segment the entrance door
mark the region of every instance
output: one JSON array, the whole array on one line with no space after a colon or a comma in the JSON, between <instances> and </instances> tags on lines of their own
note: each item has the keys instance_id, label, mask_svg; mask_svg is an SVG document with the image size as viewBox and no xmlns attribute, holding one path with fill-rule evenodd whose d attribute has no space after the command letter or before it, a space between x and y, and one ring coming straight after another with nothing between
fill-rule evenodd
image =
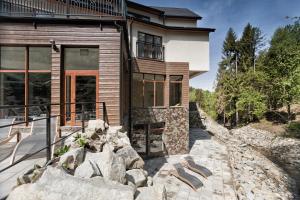
<instances>
[{"instance_id":1,"label":"entrance door","mask_svg":"<svg viewBox=\"0 0 300 200\"><path fill-rule=\"evenodd\" d=\"M84 119L87 121L91 119L96 119L99 114L98 93L98 71L90 70L83 71L75 70L69 70L65 72L65 103L66 101L65 110L65 124L73 126L80 125L82 118L82 110L86 111L85 112Z\"/></svg>"}]
</instances>

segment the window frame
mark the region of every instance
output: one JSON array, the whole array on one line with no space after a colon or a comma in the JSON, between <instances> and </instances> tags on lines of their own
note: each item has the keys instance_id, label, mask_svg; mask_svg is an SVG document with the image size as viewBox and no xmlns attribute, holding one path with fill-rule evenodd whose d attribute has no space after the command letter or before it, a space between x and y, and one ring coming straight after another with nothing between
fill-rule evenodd
<instances>
[{"instance_id":1,"label":"window frame","mask_svg":"<svg viewBox=\"0 0 300 200\"><path fill-rule=\"evenodd\" d=\"M142 80L143 86L143 93L142 98L143 96L142 103L142 108L154 108L165 107L165 97L163 94L163 105L155 105L157 104L156 99L156 92L157 88L156 83L162 83L163 85L163 92L165 95L165 86L166 76L162 74L158 74L144 73L137 73L133 72L136 74L142 74L143 82ZM153 83L153 106L150 106L146 107L145 104L145 83ZM154 76L154 80L147 80L145 79L145 75L152 75ZM156 76L163 76L164 78L164 80L155 80ZM134 108L140 108L138 107L137 107L133 105Z\"/></svg>"},{"instance_id":2,"label":"window frame","mask_svg":"<svg viewBox=\"0 0 300 200\"><path fill-rule=\"evenodd\" d=\"M170 75L169 78L170 82L169 80L169 103L170 107L179 107L183 105L182 101L183 99L183 92L182 94L183 88L183 80L184 76L183 75ZM173 105L171 105L171 99L172 101L171 95L171 91L170 93L171 88L171 84L180 84L181 93L179 106ZM172 80L171 79L172 76L181 76L181 80L180 81L176 81Z\"/></svg>"},{"instance_id":3,"label":"window frame","mask_svg":"<svg viewBox=\"0 0 300 200\"><path fill-rule=\"evenodd\" d=\"M29 110L28 104L29 105L30 105L29 102L30 78L29 79L30 73L40 73L45 74L50 73L50 78L51 76L51 74L52 60L51 63L50 69L44 70L34 70L30 69L30 48L39 47L46 47L51 49L51 53L52 55L52 50L51 45L9 45L1 44L0 47L23 47L25 52L24 67L24 69L12 69L6 70L8 69L2 70L0 67L0 74L11 73L25 74L24 75L24 107L25 113L24 111L25 120L28 124ZM51 93L50 95L50 102L51 100ZM0 58L1 56L1 50L0 52ZM0 64L1 66L1 62Z\"/></svg>"},{"instance_id":4,"label":"window frame","mask_svg":"<svg viewBox=\"0 0 300 200\"><path fill-rule=\"evenodd\" d=\"M146 33L147 32L138 31L137 38L137 43L136 54L138 58L145 59L149 59L161 61L164 61L164 53L163 38L162 36ZM157 51L154 49L152 49L152 55L151 57L147 56L146 55L147 51L145 47L147 45L151 45L152 48L161 48L161 51ZM143 55L141 55L139 45L143 45ZM146 40L147 36L150 37L152 37L152 42L147 42ZM144 41L141 41L140 39L140 35L143 34L145 35ZM160 44L157 44L155 38L159 38L160 40ZM161 53L161 55L159 58L158 53ZM155 56L153 56L154 52L155 54Z\"/></svg>"}]
</instances>

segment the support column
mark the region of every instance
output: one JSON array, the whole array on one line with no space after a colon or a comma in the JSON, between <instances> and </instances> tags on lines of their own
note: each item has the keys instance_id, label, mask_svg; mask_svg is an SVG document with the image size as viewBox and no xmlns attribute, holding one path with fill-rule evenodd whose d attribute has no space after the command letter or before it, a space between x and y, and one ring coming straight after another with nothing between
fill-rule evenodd
<instances>
[{"instance_id":1,"label":"support column","mask_svg":"<svg viewBox=\"0 0 300 200\"><path fill-rule=\"evenodd\" d=\"M62 82L63 80L62 74L62 70L61 65L62 67L61 58L61 46L59 45L55 45L57 46L57 50L56 52L53 48L52 51L52 58L51 77L51 104L58 104L62 103L61 100L63 92ZM52 105L54 106L51 106L51 115L59 115L63 113L63 106L56 105ZM61 121L64 119L62 115L61 117Z\"/></svg>"}]
</instances>

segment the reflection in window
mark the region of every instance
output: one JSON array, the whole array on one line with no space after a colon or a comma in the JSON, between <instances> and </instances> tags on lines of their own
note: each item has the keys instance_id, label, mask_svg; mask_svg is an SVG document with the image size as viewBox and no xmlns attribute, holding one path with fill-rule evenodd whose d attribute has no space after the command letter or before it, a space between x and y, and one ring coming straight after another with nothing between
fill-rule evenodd
<instances>
[{"instance_id":1,"label":"reflection in window","mask_svg":"<svg viewBox=\"0 0 300 200\"><path fill-rule=\"evenodd\" d=\"M183 77L181 76L170 76L170 106L181 106L182 104L182 81Z\"/></svg>"},{"instance_id":2,"label":"reflection in window","mask_svg":"<svg viewBox=\"0 0 300 200\"><path fill-rule=\"evenodd\" d=\"M1 56L0 63L0 70L24 70L25 68L25 47L11 47L4 46L0 47L0 58Z\"/></svg>"},{"instance_id":3,"label":"reflection in window","mask_svg":"<svg viewBox=\"0 0 300 200\"><path fill-rule=\"evenodd\" d=\"M134 73L133 76L133 97L132 95L133 103L133 107L147 107L160 106L164 106L164 85L165 77L162 75L146 74Z\"/></svg>"},{"instance_id":4,"label":"reflection in window","mask_svg":"<svg viewBox=\"0 0 300 200\"><path fill-rule=\"evenodd\" d=\"M28 98L28 104L43 104L50 103L51 95L50 97L51 85L51 47L6 47L1 46L0 62L1 60L0 69L0 105L25 105L25 99ZM19 109L7 110L4 115L0 113L0 117L15 116L20 116L24 115L24 108L17 108ZM41 114L41 112L35 112L38 110L34 107L30 107L29 112L29 116ZM25 81L26 73L28 73L28 89L25 88ZM25 71L27 59L29 62L29 71ZM31 70L45 70L42 72L37 73ZM15 70L15 73L4 71L2 70ZM28 58L24 57L28 55Z\"/></svg>"},{"instance_id":5,"label":"reflection in window","mask_svg":"<svg viewBox=\"0 0 300 200\"><path fill-rule=\"evenodd\" d=\"M29 47L29 70L51 70L51 48L49 47Z\"/></svg>"},{"instance_id":6,"label":"reflection in window","mask_svg":"<svg viewBox=\"0 0 300 200\"><path fill-rule=\"evenodd\" d=\"M29 76L29 104L48 104L50 103L51 85L51 74L49 73L30 73Z\"/></svg>"},{"instance_id":7,"label":"reflection in window","mask_svg":"<svg viewBox=\"0 0 300 200\"><path fill-rule=\"evenodd\" d=\"M133 83L132 98L132 102L134 107L143 107L143 74L134 73L133 76Z\"/></svg>"},{"instance_id":8,"label":"reflection in window","mask_svg":"<svg viewBox=\"0 0 300 200\"><path fill-rule=\"evenodd\" d=\"M0 73L0 105L24 105L25 103L25 84L24 79L25 81L25 77L24 73ZM0 115L1 118L5 118L8 116L22 116L24 113L24 109L20 108L16 109L13 109L1 110Z\"/></svg>"},{"instance_id":9,"label":"reflection in window","mask_svg":"<svg viewBox=\"0 0 300 200\"><path fill-rule=\"evenodd\" d=\"M153 107L154 105L154 82L149 82L145 81L144 84L144 106L147 107Z\"/></svg>"},{"instance_id":10,"label":"reflection in window","mask_svg":"<svg viewBox=\"0 0 300 200\"><path fill-rule=\"evenodd\" d=\"M64 56L65 54L64 62L65 70L98 70L99 68L99 49L97 48L64 48L65 51Z\"/></svg>"}]
</instances>

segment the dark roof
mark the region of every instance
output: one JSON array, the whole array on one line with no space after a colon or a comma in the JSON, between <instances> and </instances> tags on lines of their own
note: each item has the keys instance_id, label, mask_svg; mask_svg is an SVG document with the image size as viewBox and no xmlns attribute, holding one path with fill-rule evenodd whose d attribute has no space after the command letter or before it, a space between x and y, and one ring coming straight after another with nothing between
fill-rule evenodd
<instances>
[{"instance_id":1,"label":"dark roof","mask_svg":"<svg viewBox=\"0 0 300 200\"><path fill-rule=\"evenodd\" d=\"M157 10L163 11L165 16L168 17L178 17L189 18L196 19L200 19L203 18L194 12L186 8L181 8L165 7L152 7L154 6L150 7L153 8Z\"/></svg>"},{"instance_id":2,"label":"dark roof","mask_svg":"<svg viewBox=\"0 0 300 200\"><path fill-rule=\"evenodd\" d=\"M127 17L128 19L132 19L139 22L147 24L158 27L162 28L162 29L178 31L192 31L209 32L215 32L215 30L214 28L210 28L194 27L180 27L168 26L161 24L156 23L149 21L147 21L133 17Z\"/></svg>"}]
</instances>

